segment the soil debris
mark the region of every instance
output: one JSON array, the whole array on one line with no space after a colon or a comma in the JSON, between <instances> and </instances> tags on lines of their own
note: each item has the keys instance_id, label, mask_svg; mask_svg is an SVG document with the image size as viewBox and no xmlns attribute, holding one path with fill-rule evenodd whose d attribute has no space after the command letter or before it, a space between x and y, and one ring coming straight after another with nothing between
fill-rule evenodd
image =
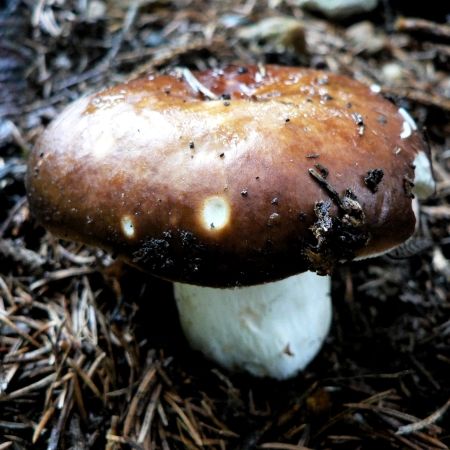
<instances>
[{"instance_id":1,"label":"soil debris","mask_svg":"<svg viewBox=\"0 0 450 450\"><path fill-rule=\"evenodd\" d=\"M381 169L372 169L367 172L367 174L364 178L364 182L369 189L372 193L376 193L378 191L378 187L382 180L384 176L384 171Z\"/></svg>"}]
</instances>

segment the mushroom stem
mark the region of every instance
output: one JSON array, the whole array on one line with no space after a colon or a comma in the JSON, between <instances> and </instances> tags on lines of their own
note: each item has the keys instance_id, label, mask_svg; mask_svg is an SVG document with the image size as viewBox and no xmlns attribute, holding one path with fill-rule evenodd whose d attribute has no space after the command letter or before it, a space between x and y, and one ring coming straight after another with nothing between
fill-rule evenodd
<instances>
[{"instance_id":1,"label":"mushroom stem","mask_svg":"<svg viewBox=\"0 0 450 450\"><path fill-rule=\"evenodd\" d=\"M268 376L279 379L283 379L293 376L310 362L318 352L329 330L332 312L330 296L330 278L321 276L311 272L306 272L279 281L255 286L231 288L212 288L178 283L174 283L174 292L180 316L181 325L191 346L228 369L244 370L256 376Z\"/></svg>"}]
</instances>

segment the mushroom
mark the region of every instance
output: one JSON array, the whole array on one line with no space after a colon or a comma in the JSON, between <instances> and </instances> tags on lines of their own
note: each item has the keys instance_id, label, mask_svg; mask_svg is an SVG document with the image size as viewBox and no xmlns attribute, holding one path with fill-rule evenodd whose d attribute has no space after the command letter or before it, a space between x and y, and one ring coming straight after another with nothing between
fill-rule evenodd
<instances>
[{"instance_id":1,"label":"mushroom","mask_svg":"<svg viewBox=\"0 0 450 450\"><path fill-rule=\"evenodd\" d=\"M58 236L98 246L108 250L148 273L174 282L174 290L183 329L192 346L229 369L244 369L257 376L290 377L305 367L318 352L328 332L331 320L330 273L339 262L385 253L411 237L416 225L412 202L415 191L426 196L434 186L424 144L411 117L365 85L344 76L301 68L270 66L231 67L194 73L184 69L135 80L75 101L46 129L30 156L27 185L30 208L42 224Z\"/></svg>"}]
</instances>

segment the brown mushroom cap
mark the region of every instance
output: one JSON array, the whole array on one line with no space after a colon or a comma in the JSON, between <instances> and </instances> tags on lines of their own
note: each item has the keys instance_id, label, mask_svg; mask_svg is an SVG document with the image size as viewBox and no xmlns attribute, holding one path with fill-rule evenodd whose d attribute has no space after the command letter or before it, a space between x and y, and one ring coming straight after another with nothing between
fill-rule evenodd
<instances>
[{"instance_id":1,"label":"brown mushroom cap","mask_svg":"<svg viewBox=\"0 0 450 450\"><path fill-rule=\"evenodd\" d=\"M411 187L414 176L413 160L425 145L416 131L405 133L404 118L393 104L372 92L367 86L343 76L307 69L271 66L260 68L253 66L195 73L197 87L179 73L154 76L119 85L73 103L45 131L30 157L27 184L31 209L43 225L62 238L77 240L110 250L137 266L160 277L189 283L214 286L247 285L278 279L307 270L328 273L338 261L382 252L399 244L413 233L415 220L411 204Z\"/></svg>"}]
</instances>

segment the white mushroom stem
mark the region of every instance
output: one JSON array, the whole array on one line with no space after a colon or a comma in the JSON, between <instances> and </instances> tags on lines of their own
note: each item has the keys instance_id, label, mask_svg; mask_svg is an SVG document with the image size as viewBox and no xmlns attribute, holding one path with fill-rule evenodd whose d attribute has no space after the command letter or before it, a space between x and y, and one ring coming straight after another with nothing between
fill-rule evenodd
<instances>
[{"instance_id":1,"label":"white mushroom stem","mask_svg":"<svg viewBox=\"0 0 450 450\"><path fill-rule=\"evenodd\" d=\"M415 167L415 172L413 192L419 199L425 199L430 196L434 193L436 187L430 160L428 156L424 151L419 151L413 163Z\"/></svg>"},{"instance_id":2,"label":"white mushroom stem","mask_svg":"<svg viewBox=\"0 0 450 450\"><path fill-rule=\"evenodd\" d=\"M318 352L329 330L332 313L330 294L330 277L321 277L311 271L279 281L255 286L223 289L196 286L175 282L174 289L182 327L192 347L202 352L208 357L229 369L247 371L256 376L267 376L279 379L283 379L293 376L310 362Z\"/></svg>"},{"instance_id":3,"label":"white mushroom stem","mask_svg":"<svg viewBox=\"0 0 450 450\"><path fill-rule=\"evenodd\" d=\"M415 196L412 202L412 206L416 220L416 232L418 231L420 223L419 224L420 216L420 205L419 201L427 198L435 192L436 186L430 160L428 156L424 151L419 151L413 163L415 168L414 186L412 191ZM414 239L413 235L410 239Z\"/></svg>"}]
</instances>

